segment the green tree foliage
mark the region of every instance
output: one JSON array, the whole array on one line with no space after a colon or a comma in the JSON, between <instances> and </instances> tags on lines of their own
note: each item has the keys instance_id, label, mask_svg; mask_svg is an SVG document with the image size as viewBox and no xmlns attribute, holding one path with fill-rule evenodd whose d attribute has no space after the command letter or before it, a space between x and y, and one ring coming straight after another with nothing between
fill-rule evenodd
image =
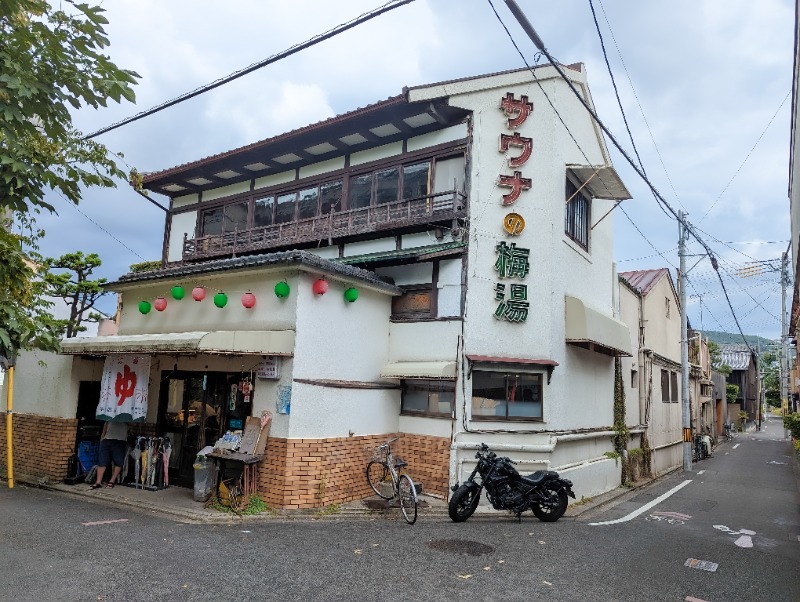
<instances>
[{"instance_id":1,"label":"green tree foliage","mask_svg":"<svg viewBox=\"0 0 800 602\"><path fill-rule=\"evenodd\" d=\"M134 100L132 88L139 76L132 71L117 68L104 53L109 44L104 28L106 21L101 8L65 0L53 6L45 0L0 0L0 214L6 221L0 228L0 353L7 357L29 348L58 349L58 325L49 314L49 303L40 296L44 292L43 263L36 253L36 240L43 234L33 229L33 215L42 208L52 211L53 207L45 201L45 194L52 189L74 203L79 203L82 188L91 186L112 187L115 177L125 177L102 144L86 139L73 125L70 110L86 107L99 108L111 101ZM12 218L22 225L23 234L12 233L9 223Z\"/></svg>"},{"instance_id":2,"label":"green tree foliage","mask_svg":"<svg viewBox=\"0 0 800 602\"><path fill-rule=\"evenodd\" d=\"M66 338L70 338L87 329L83 324L89 322L97 322L101 318L100 314L91 311L99 298L107 293L101 286L107 282L105 278L91 280L92 272L102 264L98 255L93 253L86 255L79 251L65 254L58 258L48 258L46 262L47 272L44 276L48 294L53 297L57 297L64 300L69 310L69 319L59 321L63 326Z\"/></svg>"},{"instance_id":3,"label":"green tree foliage","mask_svg":"<svg viewBox=\"0 0 800 602\"><path fill-rule=\"evenodd\" d=\"M0 227L0 283L0 355L13 358L20 350L35 348L52 351L57 350L61 333L61 326L51 315L52 304L43 297L44 283L41 277L43 269L35 250L37 238L42 234L33 230L32 223L21 216L24 234L20 235L12 233L7 219ZM23 251L27 248L33 248L33 251Z\"/></svg>"},{"instance_id":4,"label":"green tree foliage","mask_svg":"<svg viewBox=\"0 0 800 602\"><path fill-rule=\"evenodd\" d=\"M726 386L726 397L727 403L736 403L740 390L739 385L729 383Z\"/></svg>"},{"instance_id":5,"label":"green tree foliage","mask_svg":"<svg viewBox=\"0 0 800 602\"><path fill-rule=\"evenodd\" d=\"M33 207L54 208L44 200L45 192L53 188L75 204L81 199L81 186L114 187L114 177L125 177L102 144L89 140L73 127L70 109L106 106L108 101L135 100L132 88L139 76L135 72L118 68L103 52L109 44L103 27L107 22L101 8L72 2L58 3L57 10L44 0L0 0L0 207L25 213Z\"/></svg>"},{"instance_id":6,"label":"green tree foliage","mask_svg":"<svg viewBox=\"0 0 800 602\"><path fill-rule=\"evenodd\" d=\"M759 365L763 371L763 385L767 404L773 407L781 407L780 386L780 369L777 354L770 352L765 352L759 361Z\"/></svg>"}]
</instances>

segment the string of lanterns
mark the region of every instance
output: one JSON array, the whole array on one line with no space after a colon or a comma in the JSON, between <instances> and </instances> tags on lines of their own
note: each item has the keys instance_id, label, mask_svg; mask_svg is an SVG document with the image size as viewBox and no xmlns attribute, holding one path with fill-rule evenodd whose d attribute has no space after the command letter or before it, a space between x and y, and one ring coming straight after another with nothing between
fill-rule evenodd
<instances>
[{"instance_id":1,"label":"string of lanterns","mask_svg":"<svg viewBox=\"0 0 800 602\"><path fill-rule=\"evenodd\" d=\"M163 312L167 307L168 303L165 296L157 296L152 303L147 300L141 300L138 306L140 314L147 315L153 308L159 312ZM290 285L283 279L274 285L274 293L278 299L284 299L289 297L291 290ZM329 284L326 278L322 277L313 282L312 291L315 295L322 296L329 290ZM252 309L256 304L256 297L249 289L241 297L242 306L247 309ZM191 298L197 302L201 302L205 299L207 292L205 287L198 285L191 290ZM223 308L228 304L228 295L223 291L218 291L213 297L213 302L216 307ZM186 289L179 284L171 288L171 298L177 301L183 300L186 295ZM358 299L359 291L353 287L348 287L343 294L344 301L352 303Z\"/></svg>"}]
</instances>

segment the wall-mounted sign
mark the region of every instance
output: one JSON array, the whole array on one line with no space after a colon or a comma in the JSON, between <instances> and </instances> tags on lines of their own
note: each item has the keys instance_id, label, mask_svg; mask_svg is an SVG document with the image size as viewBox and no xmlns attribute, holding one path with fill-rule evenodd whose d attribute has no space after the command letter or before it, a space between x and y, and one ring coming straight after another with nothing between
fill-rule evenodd
<instances>
[{"instance_id":1,"label":"wall-mounted sign","mask_svg":"<svg viewBox=\"0 0 800 602\"><path fill-rule=\"evenodd\" d=\"M256 376L261 379L280 379L280 356L267 356L263 361L258 364L256 372Z\"/></svg>"},{"instance_id":2,"label":"wall-mounted sign","mask_svg":"<svg viewBox=\"0 0 800 602\"><path fill-rule=\"evenodd\" d=\"M506 215L503 222L503 227L508 234L512 236L517 236L525 229L525 220L520 214L512 212Z\"/></svg>"},{"instance_id":3,"label":"wall-mounted sign","mask_svg":"<svg viewBox=\"0 0 800 602\"><path fill-rule=\"evenodd\" d=\"M499 152L506 154L508 167L515 171L511 174L500 174L495 182L498 187L511 189L502 195L501 202L503 206L513 205L519 200L523 192L532 188L532 179L523 177L522 172L518 170L531 158L533 150L533 139L522 135L516 131L511 134L501 133L499 139ZM509 285L507 294L505 283L497 282L494 289L495 299L498 303L494 315L498 319L513 322L524 322L528 317L527 285L515 283ZM505 241L500 241L496 246L497 259L494 268L500 279L512 278L524 280L529 271L529 249L517 247L515 242L507 245ZM506 117L506 124L509 130L515 130L525 122L533 110L533 105L524 94L518 101L510 91L500 100L500 109ZM513 212L505 215L502 226L508 236L517 236L525 229L525 221L521 213Z\"/></svg>"}]
</instances>

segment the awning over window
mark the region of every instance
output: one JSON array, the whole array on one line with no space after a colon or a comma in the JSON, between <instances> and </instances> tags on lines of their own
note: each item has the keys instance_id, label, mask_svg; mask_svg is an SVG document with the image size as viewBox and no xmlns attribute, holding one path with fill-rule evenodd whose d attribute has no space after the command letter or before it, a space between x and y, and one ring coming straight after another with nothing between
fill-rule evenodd
<instances>
[{"instance_id":1,"label":"awning over window","mask_svg":"<svg viewBox=\"0 0 800 602\"><path fill-rule=\"evenodd\" d=\"M431 361L427 362L395 362L386 364L381 371L381 377L386 378L409 379L417 378L422 379L445 379L454 380L456 377L456 365L455 361Z\"/></svg>"},{"instance_id":2,"label":"awning over window","mask_svg":"<svg viewBox=\"0 0 800 602\"><path fill-rule=\"evenodd\" d=\"M113 353L134 353L197 354L202 353L217 354L294 355L295 332L291 330L284 331L228 331L196 332L111 336L102 336L91 338L76 338L66 339L61 342L61 353L75 355L105 355Z\"/></svg>"},{"instance_id":3,"label":"awning over window","mask_svg":"<svg viewBox=\"0 0 800 602\"><path fill-rule=\"evenodd\" d=\"M609 355L618 355L631 356L631 346L629 330L626 324L611 317L604 315L598 311L585 306L582 300L566 295L566 342L586 348L590 350Z\"/></svg>"},{"instance_id":4,"label":"awning over window","mask_svg":"<svg viewBox=\"0 0 800 602\"><path fill-rule=\"evenodd\" d=\"M582 190L587 190L592 198L616 200L627 200L633 198L612 166L592 166L568 165L567 167L578 179L584 185Z\"/></svg>"}]
</instances>

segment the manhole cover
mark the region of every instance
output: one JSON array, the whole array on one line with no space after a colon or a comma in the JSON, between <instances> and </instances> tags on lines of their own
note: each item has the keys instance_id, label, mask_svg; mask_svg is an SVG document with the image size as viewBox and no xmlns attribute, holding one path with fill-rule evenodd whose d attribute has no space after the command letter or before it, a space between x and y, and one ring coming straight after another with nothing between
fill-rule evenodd
<instances>
[{"instance_id":1,"label":"manhole cover","mask_svg":"<svg viewBox=\"0 0 800 602\"><path fill-rule=\"evenodd\" d=\"M478 556L491 553L495 550L492 546L478 542L468 540L452 539L434 539L429 542L429 547L435 550L459 554L464 554L474 556Z\"/></svg>"}]
</instances>

